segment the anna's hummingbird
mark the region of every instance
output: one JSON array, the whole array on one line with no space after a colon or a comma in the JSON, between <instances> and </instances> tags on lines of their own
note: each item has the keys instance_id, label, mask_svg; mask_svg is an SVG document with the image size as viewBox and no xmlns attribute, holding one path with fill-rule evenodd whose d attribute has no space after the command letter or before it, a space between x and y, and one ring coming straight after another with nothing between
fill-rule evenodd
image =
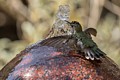
<instances>
[{"instance_id":1,"label":"anna's hummingbird","mask_svg":"<svg viewBox=\"0 0 120 80\"><path fill-rule=\"evenodd\" d=\"M75 21L69 22L67 21L73 29L73 36L76 40L77 38L77 45L80 46L81 51L85 53L86 60L87 59L91 59L92 60L96 59L99 60L101 56L102 57L107 54L104 53L104 52L99 49L96 43L92 40L91 35L91 34L95 36L96 36L96 32L97 33L95 29L93 28L89 28L84 31L82 31L82 27L79 22Z\"/></svg>"}]
</instances>

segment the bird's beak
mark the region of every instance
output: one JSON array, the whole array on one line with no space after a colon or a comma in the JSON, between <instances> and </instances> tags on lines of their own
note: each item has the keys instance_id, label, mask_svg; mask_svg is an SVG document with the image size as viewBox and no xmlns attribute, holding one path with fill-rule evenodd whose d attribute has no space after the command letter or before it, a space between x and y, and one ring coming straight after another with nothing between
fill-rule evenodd
<instances>
[{"instance_id":1,"label":"bird's beak","mask_svg":"<svg viewBox=\"0 0 120 80\"><path fill-rule=\"evenodd\" d=\"M70 24L72 23L66 20L64 21L67 22L69 24Z\"/></svg>"},{"instance_id":2,"label":"bird's beak","mask_svg":"<svg viewBox=\"0 0 120 80\"><path fill-rule=\"evenodd\" d=\"M72 28L71 22L70 22L66 20L64 21L67 22Z\"/></svg>"}]
</instances>

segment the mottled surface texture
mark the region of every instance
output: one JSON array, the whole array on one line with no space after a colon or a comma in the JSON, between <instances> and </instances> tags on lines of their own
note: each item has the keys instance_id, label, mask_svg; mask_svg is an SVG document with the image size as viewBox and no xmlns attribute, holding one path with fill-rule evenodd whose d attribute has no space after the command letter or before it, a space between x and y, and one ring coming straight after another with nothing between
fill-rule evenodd
<instances>
[{"instance_id":1,"label":"mottled surface texture","mask_svg":"<svg viewBox=\"0 0 120 80\"><path fill-rule=\"evenodd\" d=\"M81 53L77 54L74 50L75 47L72 46L72 43L70 45L69 41L68 44L62 43L62 40L64 43L64 37L60 38L56 38L59 40L56 42L55 42L57 45L58 46L53 45L53 43L48 41L49 40L45 40L41 42L37 43L32 46L29 47L24 50L19 54L10 62L1 70L0 75L0 80L120 80L120 70L116 64L111 60L107 57L103 58L102 57L100 61L94 61L86 60L84 57L83 53ZM54 37L53 39L49 41L54 41ZM75 42L71 40L70 42L71 42ZM58 45L57 43L59 42L59 44ZM52 45L50 45L51 43L52 43Z\"/></svg>"}]
</instances>

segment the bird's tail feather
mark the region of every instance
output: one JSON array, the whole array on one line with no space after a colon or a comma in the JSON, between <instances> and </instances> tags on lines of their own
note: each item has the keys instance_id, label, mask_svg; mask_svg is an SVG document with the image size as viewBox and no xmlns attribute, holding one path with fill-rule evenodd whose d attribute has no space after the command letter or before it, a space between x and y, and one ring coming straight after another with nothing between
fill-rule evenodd
<instances>
[{"instance_id":1,"label":"bird's tail feather","mask_svg":"<svg viewBox=\"0 0 120 80\"><path fill-rule=\"evenodd\" d=\"M95 50L93 50L89 48L85 49L84 51L86 59L94 60L95 59L99 60L100 58L101 57L105 55L105 53L98 48Z\"/></svg>"},{"instance_id":2,"label":"bird's tail feather","mask_svg":"<svg viewBox=\"0 0 120 80\"><path fill-rule=\"evenodd\" d=\"M89 54L88 56L87 50L84 51L85 55L85 58L88 59L89 59Z\"/></svg>"},{"instance_id":3,"label":"bird's tail feather","mask_svg":"<svg viewBox=\"0 0 120 80\"><path fill-rule=\"evenodd\" d=\"M93 52L89 49L86 49L84 50L86 59L89 59L94 60L94 56Z\"/></svg>"},{"instance_id":4,"label":"bird's tail feather","mask_svg":"<svg viewBox=\"0 0 120 80\"><path fill-rule=\"evenodd\" d=\"M99 60L100 58L99 54L93 50L90 50L90 51L94 56L95 59Z\"/></svg>"},{"instance_id":5,"label":"bird's tail feather","mask_svg":"<svg viewBox=\"0 0 120 80\"><path fill-rule=\"evenodd\" d=\"M107 55L105 53L98 48L97 49L96 51L101 55L99 56Z\"/></svg>"}]
</instances>

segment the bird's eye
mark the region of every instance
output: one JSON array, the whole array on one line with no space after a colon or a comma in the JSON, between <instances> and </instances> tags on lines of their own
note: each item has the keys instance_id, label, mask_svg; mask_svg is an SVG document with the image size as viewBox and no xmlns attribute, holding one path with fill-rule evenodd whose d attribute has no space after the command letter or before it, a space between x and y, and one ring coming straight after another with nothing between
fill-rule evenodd
<instances>
[{"instance_id":1,"label":"bird's eye","mask_svg":"<svg viewBox=\"0 0 120 80\"><path fill-rule=\"evenodd\" d=\"M82 41L84 39L81 38L80 40Z\"/></svg>"}]
</instances>

